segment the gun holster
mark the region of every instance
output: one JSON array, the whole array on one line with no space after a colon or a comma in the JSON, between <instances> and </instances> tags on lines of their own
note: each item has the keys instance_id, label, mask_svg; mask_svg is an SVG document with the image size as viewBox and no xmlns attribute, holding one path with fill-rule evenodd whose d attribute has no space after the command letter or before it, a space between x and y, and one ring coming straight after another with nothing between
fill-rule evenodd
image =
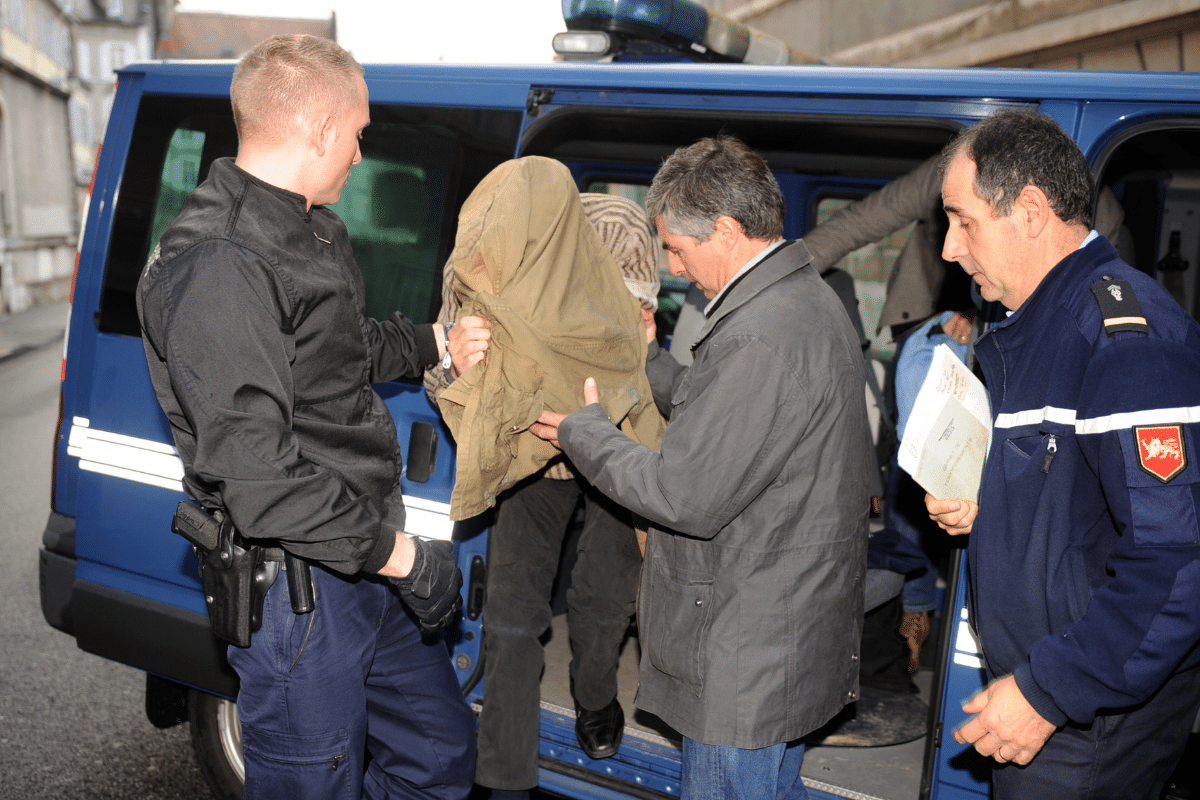
<instances>
[{"instance_id":1,"label":"gun holster","mask_svg":"<svg viewBox=\"0 0 1200 800\"><path fill-rule=\"evenodd\" d=\"M263 606L266 594L278 576L280 561L266 559L263 547L247 543L237 532L227 514L219 510L211 513L187 501L179 503L172 525L172 530L188 539L195 548L199 564L199 571L212 629L217 636L238 647L249 647L252 633L261 627Z\"/></svg>"}]
</instances>

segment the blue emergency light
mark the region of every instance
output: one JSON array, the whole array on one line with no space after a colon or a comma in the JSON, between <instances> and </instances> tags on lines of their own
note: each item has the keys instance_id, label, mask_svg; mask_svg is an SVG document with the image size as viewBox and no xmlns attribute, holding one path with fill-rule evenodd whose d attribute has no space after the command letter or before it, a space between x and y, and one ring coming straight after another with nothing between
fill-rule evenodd
<instances>
[{"instance_id":1,"label":"blue emergency light","mask_svg":"<svg viewBox=\"0 0 1200 800\"><path fill-rule=\"evenodd\" d=\"M792 48L786 42L707 9L692 0L562 0L563 15L568 31L555 36L554 49L565 58L611 58L626 50L646 52L657 45L660 50L671 51L691 60L764 64L820 63L819 59Z\"/></svg>"}]
</instances>

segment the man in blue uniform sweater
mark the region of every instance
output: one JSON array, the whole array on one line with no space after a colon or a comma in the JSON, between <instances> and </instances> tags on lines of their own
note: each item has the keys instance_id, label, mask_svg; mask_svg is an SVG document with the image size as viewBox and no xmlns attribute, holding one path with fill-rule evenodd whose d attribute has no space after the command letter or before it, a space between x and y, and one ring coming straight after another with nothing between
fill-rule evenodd
<instances>
[{"instance_id":1,"label":"man in blue uniform sweater","mask_svg":"<svg viewBox=\"0 0 1200 800\"><path fill-rule=\"evenodd\" d=\"M1123 263L1110 243L1091 229L1094 188L1086 160L1070 137L1050 118L1029 110L1006 110L964 131L946 150L943 201L951 223L942 254L972 274L986 300L1001 302L1011 314L977 340L975 349L992 402L993 432L979 500L926 498L930 515L949 533L972 533L969 549L971 619L981 642L990 683L963 708L974 716L954 736L1002 764L992 773L995 798L1157 798L1181 753L1200 702L1200 531L1197 520L1200 473L1200 327L1154 280Z\"/></svg>"}]
</instances>

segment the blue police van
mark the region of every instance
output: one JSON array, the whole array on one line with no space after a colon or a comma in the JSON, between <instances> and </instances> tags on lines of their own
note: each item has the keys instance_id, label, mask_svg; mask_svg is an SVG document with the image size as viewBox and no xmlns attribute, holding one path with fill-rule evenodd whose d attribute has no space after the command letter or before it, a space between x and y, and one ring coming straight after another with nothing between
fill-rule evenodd
<instances>
[{"instance_id":1,"label":"blue police van","mask_svg":"<svg viewBox=\"0 0 1200 800\"><path fill-rule=\"evenodd\" d=\"M335 209L348 225L367 289L367 312L382 319L397 308L416 321L433 321L438 313L442 267L452 249L459 207L480 179L503 160L526 155L550 156L567 164L581 189L641 197L662 160L678 147L721 132L739 136L768 160L787 198L786 237L801 237L824 216L910 170L940 150L956 132L1002 107L1031 105L1052 116L1078 141L1097 178L1122 203L1134 265L1162 277L1193 314L1200 305L1200 285L1187 265L1200 259L1200 74L855 68L810 64L785 45L709 12L689 0L563 0L568 30L558 38L565 62L528 66L366 64L372 118L361 144L363 158ZM243 772L235 700L239 688L220 641L211 634L192 547L169 529L181 491L182 467L149 381L134 300L138 277L159 236L216 158L235 154L237 143L228 93L233 62L137 64L123 69L95 171L80 245L63 368L51 507L39 558L41 601L47 623L75 637L81 649L146 672L148 722L161 726L190 722L197 758L217 797L240 797ZM949 735L965 719L959 704L982 685L981 657L966 618L961 551L951 549L944 563L937 634L918 680L923 703L916 731L887 743L827 740L810 748L803 773L814 797L966 800L988 796L987 763ZM377 385L395 420L407 467L403 482L411 534L453 541L464 577L462 620L447 635L448 652L468 701L486 703L487 675L480 653L488 517L452 524L448 507L455 470L454 441L418 381ZM584 798L666 798L679 796L679 738L657 720L632 712L619 754L592 762L576 743L566 676L565 632L548 636L540 744L541 787L560 795ZM898 239L848 258L868 334L872 332ZM664 281L658 329L667 342L686 287ZM621 696L628 713L636 683L636 629L622 655ZM869 355L880 362L891 356L886 334L873 341Z\"/></svg>"}]
</instances>

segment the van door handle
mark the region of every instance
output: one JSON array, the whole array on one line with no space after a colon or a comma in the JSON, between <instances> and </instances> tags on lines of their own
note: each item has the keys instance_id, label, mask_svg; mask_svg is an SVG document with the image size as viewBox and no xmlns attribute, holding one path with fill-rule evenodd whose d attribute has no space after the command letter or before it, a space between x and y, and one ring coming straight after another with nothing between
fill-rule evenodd
<instances>
[{"instance_id":1,"label":"van door handle","mask_svg":"<svg viewBox=\"0 0 1200 800\"><path fill-rule=\"evenodd\" d=\"M479 555L474 555L469 572L467 603L465 610L466 619L473 621L478 619L483 609L486 596L486 566L483 557Z\"/></svg>"},{"instance_id":2,"label":"van door handle","mask_svg":"<svg viewBox=\"0 0 1200 800\"><path fill-rule=\"evenodd\" d=\"M429 480L435 469L439 435L433 424L426 422L417 421L412 423L407 457L406 475L409 481L425 483Z\"/></svg>"}]
</instances>

